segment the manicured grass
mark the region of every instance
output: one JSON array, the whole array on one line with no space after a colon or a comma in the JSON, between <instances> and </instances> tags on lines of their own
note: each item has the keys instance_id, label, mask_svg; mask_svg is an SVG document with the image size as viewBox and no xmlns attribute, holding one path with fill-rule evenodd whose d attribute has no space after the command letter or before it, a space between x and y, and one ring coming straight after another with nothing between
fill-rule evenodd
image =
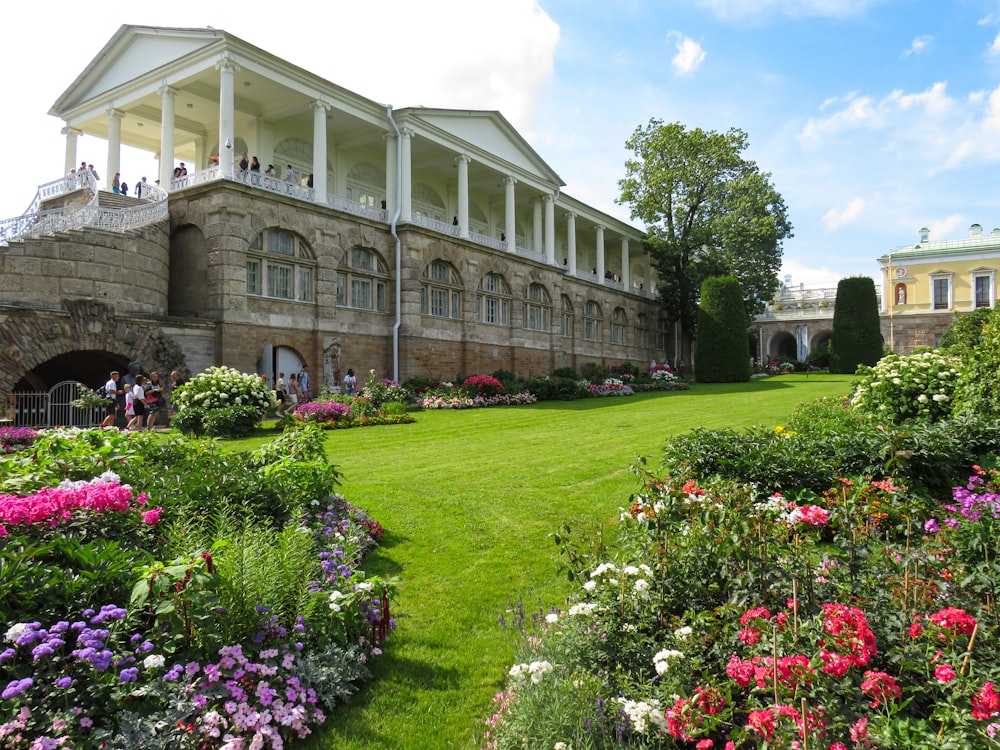
<instances>
[{"instance_id":1,"label":"manicured grass","mask_svg":"<svg viewBox=\"0 0 1000 750\"><path fill-rule=\"evenodd\" d=\"M547 536L568 522L579 539L588 540L601 526L610 527L636 487L628 467L641 455L657 466L666 437L697 427L715 428L781 424L800 402L848 393L853 378L847 376L795 375L730 385L697 385L689 391L463 411L419 412L416 424L329 432L329 456L344 474L343 494L387 528L384 545L365 561L369 573L400 576L401 584L394 612L400 627L374 666L378 680L333 714L323 732L306 745L311 748L428 750L481 747L484 719L492 713L492 697L503 686L520 634L500 627L499 618L511 604L522 600L529 612L560 605L573 586L559 572L559 550Z\"/></svg>"}]
</instances>

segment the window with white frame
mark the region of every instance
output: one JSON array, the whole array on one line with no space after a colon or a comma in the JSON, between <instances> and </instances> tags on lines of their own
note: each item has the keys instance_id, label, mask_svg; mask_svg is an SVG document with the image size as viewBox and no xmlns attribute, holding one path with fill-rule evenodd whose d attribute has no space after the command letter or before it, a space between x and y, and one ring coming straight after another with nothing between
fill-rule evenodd
<instances>
[{"instance_id":1,"label":"window with white frame","mask_svg":"<svg viewBox=\"0 0 1000 750\"><path fill-rule=\"evenodd\" d=\"M584 339L594 341L600 341L601 337L601 313L600 306L594 301L588 301L585 306L584 311Z\"/></svg>"},{"instance_id":2,"label":"window with white frame","mask_svg":"<svg viewBox=\"0 0 1000 750\"><path fill-rule=\"evenodd\" d=\"M386 292L388 277L385 264L375 252L365 248L355 247L348 251L338 272L337 281L337 306L381 312L386 312Z\"/></svg>"},{"instance_id":3,"label":"window with white frame","mask_svg":"<svg viewBox=\"0 0 1000 750\"><path fill-rule=\"evenodd\" d=\"M277 229L266 229L258 235L248 248L246 266L247 295L259 296L306 302L314 302L315 260L305 241L288 231Z\"/></svg>"},{"instance_id":4,"label":"window with white frame","mask_svg":"<svg viewBox=\"0 0 1000 750\"><path fill-rule=\"evenodd\" d=\"M493 273L486 273L480 283L477 298L477 320L482 323L494 325L506 326L509 322L510 293L506 283L501 275Z\"/></svg>"},{"instance_id":5,"label":"window with white frame","mask_svg":"<svg viewBox=\"0 0 1000 750\"><path fill-rule=\"evenodd\" d=\"M524 311L524 324L527 329L542 331L550 331L551 307L551 302L549 294L543 285L538 283L533 283L528 286Z\"/></svg>"},{"instance_id":6,"label":"window with white frame","mask_svg":"<svg viewBox=\"0 0 1000 750\"><path fill-rule=\"evenodd\" d=\"M457 319L461 317L461 287L460 280L456 271L449 263L441 260L435 260L427 266L423 272L421 288L421 313L436 317Z\"/></svg>"},{"instance_id":7,"label":"window with white frame","mask_svg":"<svg viewBox=\"0 0 1000 750\"><path fill-rule=\"evenodd\" d=\"M973 271L973 298L972 302L974 308L989 308L993 306L994 296L994 271L990 270Z\"/></svg>"},{"instance_id":8,"label":"window with white frame","mask_svg":"<svg viewBox=\"0 0 1000 750\"><path fill-rule=\"evenodd\" d=\"M635 338L635 346L646 348L649 342L648 317L646 313L638 313L636 317L636 321L634 334Z\"/></svg>"},{"instance_id":9,"label":"window with white frame","mask_svg":"<svg viewBox=\"0 0 1000 750\"><path fill-rule=\"evenodd\" d=\"M626 343L625 338L625 333L627 322L625 310L619 307L613 310L611 322L611 343L624 345Z\"/></svg>"},{"instance_id":10,"label":"window with white frame","mask_svg":"<svg viewBox=\"0 0 1000 750\"><path fill-rule=\"evenodd\" d=\"M953 302L952 274L942 274L931 274L932 296L932 309L937 310L947 310L952 308Z\"/></svg>"},{"instance_id":11,"label":"window with white frame","mask_svg":"<svg viewBox=\"0 0 1000 750\"><path fill-rule=\"evenodd\" d=\"M561 295L561 335L566 338L573 338L574 332L574 315L572 303L570 299L567 295Z\"/></svg>"}]
</instances>

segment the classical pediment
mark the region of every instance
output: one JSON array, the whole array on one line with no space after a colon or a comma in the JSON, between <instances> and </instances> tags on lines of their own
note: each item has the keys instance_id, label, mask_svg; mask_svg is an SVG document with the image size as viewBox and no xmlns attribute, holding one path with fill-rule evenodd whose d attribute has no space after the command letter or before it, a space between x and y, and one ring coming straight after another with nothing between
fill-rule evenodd
<instances>
[{"instance_id":1,"label":"classical pediment","mask_svg":"<svg viewBox=\"0 0 1000 750\"><path fill-rule=\"evenodd\" d=\"M212 45L225 38L224 31L209 28L203 29L163 28L123 25L88 66L59 98L49 113L58 117L90 101L107 99L108 93L135 79L167 66L207 46Z\"/></svg>"},{"instance_id":2,"label":"classical pediment","mask_svg":"<svg viewBox=\"0 0 1000 750\"><path fill-rule=\"evenodd\" d=\"M508 163L527 173L535 175L543 180L560 186L565 184L561 179L499 112L421 108L409 108L397 114L418 127L424 124L430 133L436 134L443 144L465 142L481 154L487 154L497 163Z\"/></svg>"}]
</instances>

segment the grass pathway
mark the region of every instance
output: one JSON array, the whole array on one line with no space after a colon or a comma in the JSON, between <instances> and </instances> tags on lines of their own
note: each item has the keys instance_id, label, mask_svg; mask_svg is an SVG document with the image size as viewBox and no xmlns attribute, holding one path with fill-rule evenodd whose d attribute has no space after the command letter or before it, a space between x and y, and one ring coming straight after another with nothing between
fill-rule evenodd
<instances>
[{"instance_id":1,"label":"grass pathway","mask_svg":"<svg viewBox=\"0 0 1000 750\"><path fill-rule=\"evenodd\" d=\"M332 431L327 440L329 455L343 473L342 493L354 504L366 510L387 529L383 546L365 562L369 573L400 576L401 584L394 611L400 627L375 665L377 680L331 717L325 730L306 745L310 748L428 750L481 747L484 719L492 713L492 696L501 688L519 636L500 627L498 620L511 601L523 600L529 611L561 604L572 585L558 574L558 550L548 535L567 522L581 541L614 521L636 485L627 468L640 455L657 466L666 437L697 427L714 428L780 424L804 401L847 393L852 377L811 375L756 380L746 384L696 386L690 391L481 410L423 412L415 425Z\"/></svg>"}]
</instances>

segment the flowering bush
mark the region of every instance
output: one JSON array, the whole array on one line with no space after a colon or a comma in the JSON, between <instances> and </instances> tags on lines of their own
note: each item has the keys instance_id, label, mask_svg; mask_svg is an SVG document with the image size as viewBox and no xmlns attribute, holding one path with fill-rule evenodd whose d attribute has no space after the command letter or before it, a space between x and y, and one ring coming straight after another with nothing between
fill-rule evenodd
<instances>
[{"instance_id":1,"label":"flowering bush","mask_svg":"<svg viewBox=\"0 0 1000 750\"><path fill-rule=\"evenodd\" d=\"M620 380L616 378L606 378L602 384L589 384L588 389L589 393L592 397L623 396L633 395L634 391L631 386L626 385Z\"/></svg>"},{"instance_id":2,"label":"flowering bush","mask_svg":"<svg viewBox=\"0 0 1000 750\"><path fill-rule=\"evenodd\" d=\"M14 452L31 446L37 435L36 431L28 428L0 427L0 453L6 454Z\"/></svg>"},{"instance_id":3,"label":"flowering bush","mask_svg":"<svg viewBox=\"0 0 1000 750\"><path fill-rule=\"evenodd\" d=\"M998 586L985 561L1000 559L1000 535L993 530L997 475L982 470L955 493L949 512L956 522L922 535L915 519L899 512L926 504L892 479L844 479L826 493L760 494L756 487L729 481L679 484L636 467L643 484L622 514L617 539L600 558L579 551L565 527L557 536L578 592L561 610L549 614L525 644L487 726L486 749L513 750L529 735L534 747L741 748L815 747L825 750L902 747L992 747L1000 722L1000 662L996 655L1000 632L994 609ZM540 677L529 665L547 663Z\"/></svg>"},{"instance_id":4,"label":"flowering bush","mask_svg":"<svg viewBox=\"0 0 1000 750\"><path fill-rule=\"evenodd\" d=\"M335 422L349 416L351 412L351 408L348 404L340 403L336 401L317 400L299 404L294 413L295 417L302 420L321 422Z\"/></svg>"},{"instance_id":5,"label":"flowering bush","mask_svg":"<svg viewBox=\"0 0 1000 750\"><path fill-rule=\"evenodd\" d=\"M276 398L264 379L257 375L241 373L230 367L211 367L174 391L172 398L179 411L172 421L183 432L196 435L239 436L249 434L266 411L276 405Z\"/></svg>"},{"instance_id":6,"label":"flowering bush","mask_svg":"<svg viewBox=\"0 0 1000 750\"><path fill-rule=\"evenodd\" d=\"M860 378L850 401L856 409L884 424L898 424L909 421L932 422L942 420L951 414L953 397L959 381L959 364L956 358L932 350L907 356L892 354L885 356L873 368L859 367Z\"/></svg>"},{"instance_id":7,"label":"flowering bush","mask_svg":"<svg viewBox=\"0 0 1000 750\"><path fill-rule=\"evenodd\" d=\"M476 375L468 378L461 384L461 390L470 397L482 397L487 398L499 395L504 391L504 387L502 383L494 377L487 375Z\"/></svg>"},{"instance_id":8,"label":"flowering bush","mask_svg":"<svg viewBox=\"0 0 1000 750\"><path fill-rule=\"evenodd\" d=\"M375 370L371 368L368 382L361 391L359 396L367 398L375 410L379 410L386 404L395 402L405 405L409 400L410 396L407 390L391 379L377 379Z\"/></svg>"},{"instance_id":9,"label":"flowering bush","mask_svg":"<svg viewBox=\"0 0 1000 750\"><path fill-rule=\"evenodd\" d=\"M460 395L429 395L417 399L417 404L424 409L442 409L446 408L455 409L480 408L504 405L525 405L537 402L537 398L531 393L519 393L515 394L502 394L491 397L483 397L479 396L472 398Z\"/></svg>"},{"instance_id":10,"label":"flowering bush","mask_svg":"<svg viewBox=\"0 0 1000 750\"><path fill-rule=\"evenodd\" d=\"M78 397L70 402L70 405L79 409L100 409L106 407L112 399L106 396L100 394L96 391L81 383L77 383Z\"/></svg>"}]
</instances>

